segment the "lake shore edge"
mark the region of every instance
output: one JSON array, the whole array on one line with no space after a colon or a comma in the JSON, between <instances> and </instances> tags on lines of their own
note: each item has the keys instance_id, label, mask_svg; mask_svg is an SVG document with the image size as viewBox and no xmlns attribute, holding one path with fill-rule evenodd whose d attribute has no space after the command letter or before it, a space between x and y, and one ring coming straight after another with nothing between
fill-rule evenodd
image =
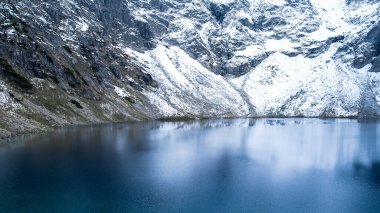
<instances>
[{"instance_id":1,"label":"lake shore edge","mask_svg":"<svg viewBox=\"0 0 380 213\"><path fill-rule=\"evenodd\" d=\"M134 122L140 122L159 121L170 122L193 121L209 120L224 119L304 119L308 118L313 119L349 119L361 121L378 121L380 118L376 117L344 116L317 116L313 117L297 116L252 116L248 116L224 117L223 116L217 117L212 117L204 116L206 117L192 116L176 116L164 117L155 119L151 119L135 120L131 119L123 121L105 122L76 123L65 125L60 125L49 127L49 129L45 129L37 128L25 131L21 130L8 131L6 130L0 129L0 143L6 142L14 138L25 135L31 135L44 134L63 128L79 126L97 125L108 124L112 124Z\"/></svg>"}]
</instances>

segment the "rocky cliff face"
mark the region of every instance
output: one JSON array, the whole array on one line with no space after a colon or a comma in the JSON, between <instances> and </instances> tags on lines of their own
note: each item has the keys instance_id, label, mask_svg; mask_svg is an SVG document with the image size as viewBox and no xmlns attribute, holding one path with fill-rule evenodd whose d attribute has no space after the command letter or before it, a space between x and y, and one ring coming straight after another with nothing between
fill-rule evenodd
<instances>
[{"instance_id":1,"label":"rocky cliff face","mask_svg":"<svg viewBox=\"0 0 380 213\"><path fill-rule=\"evenodd\" d=\"M175 0L104 0L20 1L2 0L0 4L0 135L45 129L68 124L184 117L189 118L255 116L278 116L377 117L380 113L380 3L374 0L306 0Z\"/></svg>"}]
</instances>

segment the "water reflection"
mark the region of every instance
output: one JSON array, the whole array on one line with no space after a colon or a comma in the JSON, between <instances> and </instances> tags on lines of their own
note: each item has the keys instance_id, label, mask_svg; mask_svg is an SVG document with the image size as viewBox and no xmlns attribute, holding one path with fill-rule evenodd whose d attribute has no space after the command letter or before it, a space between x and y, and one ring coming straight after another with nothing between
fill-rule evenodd
<instances>
[{"instance_id":1,"label":"water reflection","mask_svg":"<svg viewBox=\"0 0 380 213\"><path fill-rule=\"evenodd\" d=\"M186 212L201 211L227 211L231 212L252 211L268 211L275 212L281 210L308 212L313 210L330 212L355 211L375 212L380 206L380 174L379 123L344 119L236 119L232 120L214 120L179 122L157 122L97 125L64 129L44 135L22 137L0 144L0 211L24 211L30 209L42 209L60 211L180 211Z\"/></svg>"}]
</instances>

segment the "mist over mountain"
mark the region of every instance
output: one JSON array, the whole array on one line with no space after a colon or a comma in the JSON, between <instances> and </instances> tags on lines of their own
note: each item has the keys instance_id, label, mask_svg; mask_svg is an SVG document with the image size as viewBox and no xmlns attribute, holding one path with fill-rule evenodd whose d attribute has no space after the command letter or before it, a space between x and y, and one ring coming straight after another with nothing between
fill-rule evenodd
<instances>
[{"instance_id":1,"label":"mist over mountain","mask_svg":"<svg viewBox=\"0 0 380 213\"><path fill-rule=\"evenodd\" d=\"M259 117L379 117L380 110L380 2L373 0L178 0L72 0L50 1L35 0L25 1L0 0L0 136L7 136L14 133L44 130L63 125L134 120L191 118L238 117L248 116Z\"/></svg>"}]
</instances>

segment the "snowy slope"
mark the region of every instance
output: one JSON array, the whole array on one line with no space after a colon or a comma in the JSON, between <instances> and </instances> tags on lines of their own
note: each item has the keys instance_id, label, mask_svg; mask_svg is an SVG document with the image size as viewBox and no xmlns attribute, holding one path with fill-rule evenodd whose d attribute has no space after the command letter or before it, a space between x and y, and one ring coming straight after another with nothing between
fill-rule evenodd
<instances>
[{"instance_id":1,"label":"snowy slope","mask_svg":"<svg viewBox=\"0 0 380 213\"><path fill-rule=\"evenodd\" d=\"M202 117L213 117L218 116L233 117L244 116L248 114L248 107L240 95L222 76L212 73L178 47L173 47L167 48L160 45L151 51L146 51L143 55L126 47L125 52L143 66L146 65L146 69L162 86L152 91L145 91L144 93L148 98L152 105L158 106L158 112L161 117L171 117L191 115L199 115Z\"/></svg>"},{"instance_id":2,"label":"snowy slope","mask_svg":"<svg viewBox=\"0 0 380 213\"><path fill-rule=\"evenodd\" d=\"M326 1L317 0L305 1L275 1L255 0L253 1L194 1L183 3L176 1L175 6L184 8L175 13L170 8L162 14L169 14L175 17L168 28L168 33L159 41L168 46L178 46L205 67L193 66L193 73L206 68L210 71L226 76L225 81L231 82L250 107L250 116L336 116L351 117L372 115L377 114L377 104L373 101L378 99L377 86L367 82L377 82L377 74L368 72L371 68L371 59L360 67L353 66L354 60L368 54L361 49L371 49L371 43L362 39L379 23L379 2L350 2L342 0ZM176 57L172 57L165 64L189 61L183 52ZM175 67L163 67L171 76L188 69L180 66ZM150 12L145 10L139 14L144 17L150 17ZM367 105L371 105L370 109L364 109ZM160 69L153 68L154 72Z\"/></svg>"}]
</instances>

